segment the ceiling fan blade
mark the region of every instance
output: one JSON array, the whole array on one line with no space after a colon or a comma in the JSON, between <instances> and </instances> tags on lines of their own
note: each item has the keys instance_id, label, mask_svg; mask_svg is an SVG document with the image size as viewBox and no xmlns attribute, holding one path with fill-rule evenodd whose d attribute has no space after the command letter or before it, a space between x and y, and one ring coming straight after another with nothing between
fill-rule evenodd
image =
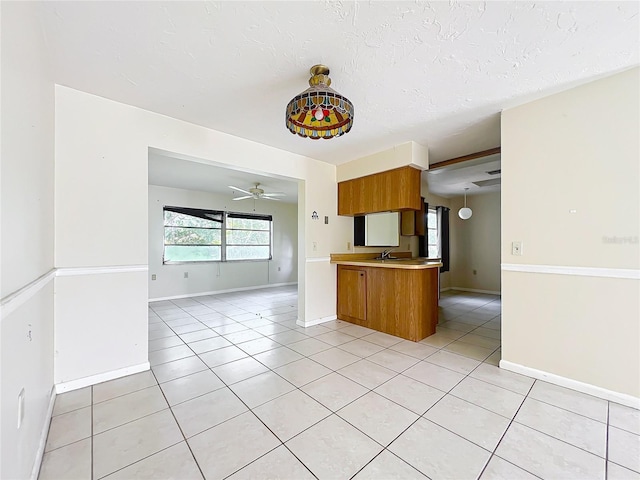
<instances>
[{"instance_id":1,"label":"ceiling fan blade","mask_svg":"<svg viewBox=\"0 0 640 480\"><path fill-rule=\"evenodd\" d=\"M235 201L236 200L241 200L246 199L253 198L253 195L250 195L246 196L238 197L231 199Z\"/></svg>"},{"instance_id":2,"label":"ceiling fan blade","mask_svg":"<svg viewBox=\"0 0 640 480\"><path fill-rule=\"evenodd\" d=\"M251 192L248 191L234 186L230 186L230 184L228 187L235 190L239 191L243 193L245 193L249 195L252 195Z\"/></svg>"},{"instance_id":3,"label":"ceiling fan blade","mask_svg":"<svg viewBox=\"0 0 640 480\"><path fill-rule=\"evenodd\" d=\"M259 197L263 199L276 201L280 201L280 199L279 198L275 198L264 195L263 196Z\"/></svg>"},{"instance_id":4,"label":"ceiling fan blade","mask_svg":"<svg viewBox=\"0 0 640 480\"><path fill-rule=\"evenodd\" d=\"M274 192L270 193L266 193L261 196L265 197L282 197L286 196L286 194L282 192Z\"/></svg>"}]
</instances>

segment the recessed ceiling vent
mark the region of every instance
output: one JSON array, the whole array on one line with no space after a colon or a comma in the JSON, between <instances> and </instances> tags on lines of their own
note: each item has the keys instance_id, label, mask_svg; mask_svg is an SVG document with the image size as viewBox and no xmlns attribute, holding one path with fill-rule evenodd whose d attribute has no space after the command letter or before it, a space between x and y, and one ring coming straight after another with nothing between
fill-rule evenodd
<instances>
[{"instance_id":1,"label":"recessed ceiling vent","mask_svg":"<svg viewBox=\"0 0 640 480\"><path fill-rule=\"evenodd\" d=\"M494 170L486 172L487 174L492 175L496 175L501 174L501 169L498 169Z\"/></svg>"},{"instance_id":2,"label":"recessed ceiling vent","mask_svg":"<svg viewBox=\"0 0 640 480\"><path fill-rule=\"evenodd\" d=\"M482 180L484 181L471 182L475 185L479 187L487 187L491 186L498 185L502 182L500 178L494 178L496 179Z\"/></svg>"}]
</instances>

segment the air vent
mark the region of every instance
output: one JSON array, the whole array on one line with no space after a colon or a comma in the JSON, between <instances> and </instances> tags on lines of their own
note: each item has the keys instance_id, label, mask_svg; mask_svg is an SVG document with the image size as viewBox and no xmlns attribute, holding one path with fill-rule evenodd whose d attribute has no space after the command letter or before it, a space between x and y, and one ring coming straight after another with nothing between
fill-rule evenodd
<instances>
[{"instance_id":1,"label":"air vent","mask_svg":"<svg viewBox=\"0 0 640 480\"><path fill-rule=\"evenodd\" d=\"M496 179L482 180L484 181L471 182L475 185L479 187L487 187L491 186L498 185L502 182L500 178L494 178Z\"/></svg>"},{"instance_id":2,"label":"air vent","mask_svg":"<svg viewBox=\"0 0 640 480\"><path fill-rule=\"evenodd\" d=\"M497 175L501 173L501 169L498 169L494 170L486 172L487 174L492 175Z\"/></svg>"}]
</instances>

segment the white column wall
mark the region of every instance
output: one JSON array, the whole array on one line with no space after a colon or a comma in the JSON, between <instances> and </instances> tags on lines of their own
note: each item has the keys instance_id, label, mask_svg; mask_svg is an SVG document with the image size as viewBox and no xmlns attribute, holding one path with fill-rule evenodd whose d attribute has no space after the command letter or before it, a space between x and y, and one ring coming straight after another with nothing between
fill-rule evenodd
<instances>
[{"instance_id":1,"label":"white column wall","mask_svg":"<svg viewBox=\"0 0 640 480\"><path fill-rule=\"evenodd\" d=\"M53 332L54 200L54 86L48 66L48 58L35 2L0 2L1 61L1 105L0 172L1 182L0 205L0 287L2 302L0 319L0 479L28 478L38 463L38 452L48 427L48 415L53 383ZM22 422L18 428L19 406L18 396L23 389L24 395Z\"/></svg>"},{"instance_id":2,"label":"white column wall","mask_svg":"<svg viewBox=\"0 0 640 480\"><path fill-rule=\"evenodd\" d=\"M148 263L148 147L157 148L225 166L278 175L302 181L304 196L299 198L299 263L300 321L311 321L335 315L335 268L328 263L329 254L350 239L349 219L337 217L337 190L335 166L188 123L61 86L56 86L56 266L81 269L92 267L114 267L131 268L132 280L128 294L136 301L125 302L117 288L115 277L111 288L102 283L86 286L98 291L86 295L95 299L95 310L107 299L124 305L117 319L97 318L91 315L74 313L68 306L73 303L73 289L67 288L56 298L61 307L55 320L62 330L73 336L74 326L90 321L95 331L95 339L76 339L97 346L101 339L118 337L131 354L123 358L114 353L109 361L89 359L81 356L87 345L58 352L62 358L56 364L56 378L71 379L107 368L113 370L134 366L147 360L147 334L130 325L146 325L146 315L140 315L139 305L146 305L148 294L147 276L137 274L137 267ZM305 266L307 256L322 259L311 274ZM329 224L310 220L313 209L323 218L329 216ZM55 338L73 346L72 339ZM85 362L81 371L72 366ZM71 277L64 277L60 282L69 282Z\"/></svg>"}]
</instances>

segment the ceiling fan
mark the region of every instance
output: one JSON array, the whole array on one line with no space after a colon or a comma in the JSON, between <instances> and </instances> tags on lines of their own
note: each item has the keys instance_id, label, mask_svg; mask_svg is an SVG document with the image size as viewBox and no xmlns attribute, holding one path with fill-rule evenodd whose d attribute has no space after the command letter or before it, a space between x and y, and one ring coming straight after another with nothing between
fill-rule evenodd
<instances>
[{"instance_id":1,"label":"ceiling fan","mask_svg":"<svg viewBox=\"0 0 640 480\"><path fill-rule=\"evenodd\" d=\"M264 189L258 187L261 184L256 182L253 187L247 190L233 186L227 186L230 188L242 192L248 195L234 198L232 200L255 199L280 200L273 197L283 197L287 195L282 192L265 193Z\"/></svg>"}]
</instances>

